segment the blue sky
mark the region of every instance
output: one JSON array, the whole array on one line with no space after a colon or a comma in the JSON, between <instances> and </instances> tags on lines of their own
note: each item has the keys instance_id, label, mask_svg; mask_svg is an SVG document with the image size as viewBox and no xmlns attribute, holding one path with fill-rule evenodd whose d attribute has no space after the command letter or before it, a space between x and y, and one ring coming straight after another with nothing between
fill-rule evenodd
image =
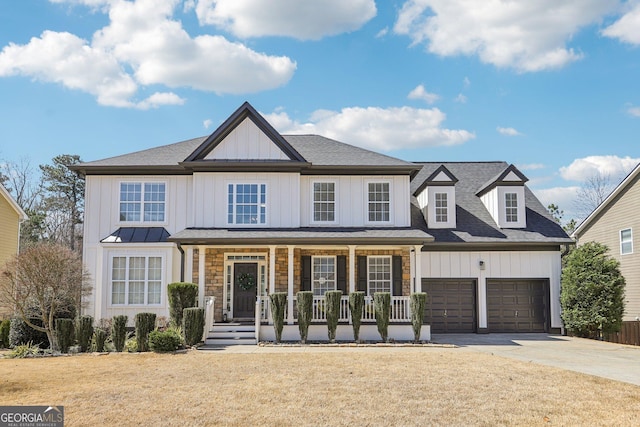
<instances>
[{"instance_id":1,"label":"blue sky","mask_svg":"<svg viewBox=\"0 0 640 427\"><path fill-rule=\"evenodd\" d=\"M576 216L572 201L579 186L596 173L607 174L616 183L640 161L640 1L603 0L478 1L470 0L318 0L310 3L291 0L23 0L0 3L0 160L15 162L27 157L34 165L47 163L57 154L78 154L86 162L209 134L243 102L248 101L282 133L316 133L408 160L433 161L503 160L516 165L530 178L529 185L545 204L556 202L568 217Z\"/></svg>"}]
</instances>

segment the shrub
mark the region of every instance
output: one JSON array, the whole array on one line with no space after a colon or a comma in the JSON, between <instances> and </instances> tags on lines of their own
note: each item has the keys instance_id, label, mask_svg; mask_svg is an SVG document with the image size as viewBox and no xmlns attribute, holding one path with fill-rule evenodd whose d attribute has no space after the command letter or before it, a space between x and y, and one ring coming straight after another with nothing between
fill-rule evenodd
<instances>
[{"instance_id":1,"label":"shrub","mask_svg":"<svg viewBox=\"0 0 640 427\"><path fill-rule=\"evenodd\" d=\"M69 353L69 347L74 344L74 323L72 319L61 318L63 319L55 319L56 338L58 346L58 350L63 353Z\"/></svg>"},{"instance_id":2,"label":"shrub","mask_svg":"<svg viewBox=\"0 0 640 427\"><path fill-rule=\"evenodd\" d=\"M36 356L41 354L41 349L39 345L29 342L22 344L16 345L7 355L8 358L23 358Z\"/></svg>"},{"instance_id":3,"label":"shrub","mask_svg":"<svg viewBox=\"0 0 640 427\"><path fill-rule=\"evenodd\" d=\"M185 308L195 307L198 294L198 285L193 283L181 282L176 282L168 285L168 297L170 308L170 315L171 323L175 326L181 326L182 324L183 312Z\"/></svg>"},{"instance_id":4,"label":"shrub","mask_svg":"<svg viewBox=\"0 0 640 427\"><path fill-rule=\"evenodd\" d=\"M335 342L336 332L340 314L340 304L342 293L339 289L334 291L327 291L325 294L325 299L326 315L328 331L328 337L330 342Z\"/></svg>"},{"instance_id":5,"label":"shrub","mask_svg":"<svg viewBox=\"0 0 640 427\"><path fill-rule=\"evenodd\" d=\"M364 308L365 292L361 291L354 291L349 294L349 306L353 328L354 338L355 342L359 341L359 334Z\"/></svg>"},{"instance_id":6,"label":"shrub","mask_svg":"<svg viewBox=\"0 0 640 427\"><path fill-rule=\"evenodd\" d=\"M308 331L313 315L313 292L309 291L301 291L297 293L296 298L298 317L298 324L301 342L305 344L308 336Z\"/></svg>"},{"instance_id":7,"label":"shrub","mask_svg":"<svg viewBox=\"0 0 640 427\"><path fill-rule=\"evenodd\" d=\"M565 258L565 265L562 272L561 289L561 315L565 325L570 333L578 336L590 338L600 338L602 333L608 333L620 331L624 309L624 294L625 280L620 271L618 261L607 255L608 249L605 245L593 242L589 242L571 251Z\"/></svg>"},{"instance_id":8,"label":"shrub","mask_svg":"<svg viewBox=\"0 0 640 427\"><path fill-rule=\"evenodd\" d=\"M93 347L94 351L99 352L104 352L105 350L105 344L107 337L107 333L104 329L100 328L96 328L94 332L93 343Z\"/></svg>"},{"instance_id":9,"label":"shrub","mask_svg":"<svg viewBox=\"0 0 640 427\"><path fill-rule=\"evenodd\" d=\"M19 345L29 344L38 346L40 348L49 348L49 342L46 333L34 330L20 318L12 318L10 321L9 346L12 348ZM30 321L36 325L41 324L40 319L31 319Z\"/></svg>"},{"instance_id":10,"label":"shrub","mask_svg":"<svg viewBox=\"0 0 640 427\"><path fill-rule=\"evenodd\" d=\"M148 336L149 347L152 351L161 353L174 351L182 347L182 337L175 329L169 328L168 330L162 331L155 330L150 332Z\"/></svg>"},{"instance_id":11,"label":"shrub","mask_svg":"<svg viewBox=\"0 0 640 427\"><path fill-rule=\"evenodd\" d=\"M284 325L284 318L285 310L287 302L287 293L283 292L277 292L270 295L271 309L274 325L276 344L281 342L282 333Z\"/></svg>"},{"instance_id":12,"label":"shrub","mask_svg":"<svg viewBox=\"0 0 640 427\"><path fill-rule=\"evenodd\" d=\"M411 321L414 334L414 341L419 343L421 329L422 327L427 294L423 292L419 292L411 294L410 299L410 305Z\"/></svg>"},{"instance_id":13,"label":"shrub","mask_svg":"<svg viewBox=\"0 0 640 427\"><path fill-rule=\"evenodd\" d=\"M11 323L10 319L6 319L1 322L0 323L0 348L9 348L9 339L10 325Z\"/></svg>"},{"instance_id":14,"label":"shrub","mask_svg":"<svg viewBox=\"0 0 640 427\"><path fill-rule=\"evenodd\" d=\"M128 319L127 315L115 315L112 320L112 341L116 352L120 352L124 351L126 339L127 339L127 330L126 330Z\"/></svg>"},{"instance_id":15,"label":"shrub","mask_svg":"<svg viewBox=\"0 0 640 427\"><path fill-rule=\"evenodd\" d=\"M205 323L205 312L204 308L191 307L184 309L183 315L183 325L182 329L184 334L185 344L188 346L192 346L202 341Z\"/></svg>"},{"instance_id":16,"label":"shrub","mask_svg":"<svg viewBox=\"0 0 640 427\"><path fill-rule=\"evenodd\" d=\"M154 313L141 312L143 313L137 313L135 317L135 332L137 344L137 348L138 352L145 352L149 350L149 340L148 342L149 333L155 329L156 314Z\"/></svg>"},{"instance_id":17,"label":"shrub","mask_svg":"<svg viewBox=\"0 0 640 427\"><path fill-rule=\"evenodd\" d=\"M91 341L94 332L93 323L93 316L82 316L77 319L76 334L76 338L81 352L85 352L90 349Z\"/></svg>"},{"instance_id":18,"label":"shrub","mask_svg":"<svg viewBox=\"0 0 640 427\"><path fill-rule=\"evenodd\" d=\"M383 342L387 342L388 338L388 329L390 317L390 308L391 294L388 292L376 292L374 295L374 303L375 317L378 331L380 335Z\"/></svg>"},{"instance_id":19,"label":"shrub","mask_svg":"<svg viewBox=\"0 0 640 427\"><path fill-rule=\"evenodd\" d=\"M130 334L127 334L127 336L126 340L124 344L124 348L127 352L132 353L137 352L138 350L138 345L136 337L130 336Z\"/></svg>"}]
</instances>

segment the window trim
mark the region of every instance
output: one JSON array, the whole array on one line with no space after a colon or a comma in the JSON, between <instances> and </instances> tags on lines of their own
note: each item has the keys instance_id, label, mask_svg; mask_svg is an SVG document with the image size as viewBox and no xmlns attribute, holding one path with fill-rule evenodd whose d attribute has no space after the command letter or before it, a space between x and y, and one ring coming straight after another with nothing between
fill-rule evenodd
<instances>
[{"instance_id":1,"label":"window trim","mask_svg":"<svg viewBox=\"0 0 640 427\"><path fill-rule=\"evenodd\" d=\"M116 252L109 255L109 277L108 282L109 292L107 296L108 300L108 307L120 307L124 308L137 307L162 307L165 295L163 288L163 284L165 281L166 258L164 254L144 252L145 253L125 252ZM129 303L129 284L131 280L129 276L130 268L130 258L145 258L144 303ZM113 303L114 281L114 258L125 258L124 301L124 303ZM160 279L154 280L160 282L160 299L158 303L149 303L149 258L160 258Z\"/></svg>"},{"instance_id":2,"label":"window trim","mask_svg":"<svg viewBox=\"0 0 640 427\"><path fill-rule=\"evenodd\" d=\"M620 254L623 255L628 255L633 254L633 235L632 228L630 227L628 228L622 229L619 231L620 245ZM623 240L623 232L627 232L628 230L629 234L629 239L627 240ZM623 250L624 246L624 244L629 244L630 246L630 251L626 252Z\"/></svg>"},{"instance_id":3,"label":"window trim","mask_svg":"<svg viewBox=\"0 0 640 427\"><path fill-rule=\"evenodd\" d=\"M520 222L519 213L519 200L517 192L509 191L505 191L504 196L504 201L505 223L508 224L516 224ZM509 194L515 196L515 206L508 206L508 199ZM511 214L512 216L515 211L515 219L510 219L510 210L514 210Z\"/></svg>"},{"instance_id":4,"label":"window trim","mask_svg":"<svg viewBox=\"0 0 640 427\"><path fill-rule=\"evenodd\" d=\"M314 285L316 281L314 275L315 277L315 272L314 268L315 266L314 261L317 259L331 259L333 262L333 267L334 271L333 272L334 276L333 281L333 288L328 290L337 290L337 256L333 255L312 255L311 260L311 292L313 292L315 296L322 296L315 294L315 287Z\"/></svg>"},{"instance_id":5,"label":"window trim","mask_svg":"<svg viewBox=\"0 0 640 427\"><path fill-rule=\"evenodd\" d=\"M373 293L371 291L371 281L370 277L371 259L387 259L389 266L389 288L388 292L393 296L393 259L392 255L368 255L367 258L367 296L373 297Z\"/></svg>"},{"instance_id":6,"label":"window trim","mask_svg":"<svg viewBox=\"0 0 640 427\"><path fill-rule=\"evenodd\" d=\"M169 204L168 183L164 180L155 180L151 179L149 180L120 180L118 183L118 189L117 218L116 224L137 225L147 225L151 224L158 225L168 225L168 211L167 207ZM145 202L144 197L145 193L144 188L146 184L164 184L164 211L163 213L164 219L160 221L144 221L144 212ZM141 184L141 198L140 202L134 202L140 204L140 219L131 221L124 220L120 218L122 200L120 200L122 195L122 184Z\"/></svg>"},{"instance_id":7,"label":"window trim","mask_svg":"<svg viewBox=\"0 0 640 427\"><path fill-rule=\"evenodd\" d=\"M269 224L268 211L268 200L269 187L267 182L257 182L253 181L249 182L235 181L228 181L226 184L226 223L228 226L247 227L262 227ZM260 211L262 207L264 207L264 222L248 223L236 223L236 205L235 198L237 194L237 187L240 185L254 185L258 186L258 197L262 196L261 195L260 187L264 186L264 206L261 206L263 204L259 201L257 202L258 212L258 217L260 218L262 214ZM229 222L229 186L233 186L234 192L232 202L233 203L232 216L233 221Z\"/></svg>"},{"instance_id":8,"label":"window trim","mask_svg":"<svg viewBox=\"0 0 640 427\"><path fill-rule=\"evenodd\" d=\"M388 179L370 179L365 181L364 186L364 200L365 206L364 210L365 220L365 224L370 225L388 225L393 223L393 188L392 181ZM369 213L370 215L369 206L370 201L369 198L369 184L388 184L388 190L389 200L387 201L388 205L388 220L374 221L370 220Z\"/></svg>"},{"instance_id":9,"label":"window trim","mask_svg":"<svg viewBox=\"0 0 640 427\"><path fill-rule=\"evenodd\" d=\"M338 184L336 180L326 179L314 179L310 181L310 223L319 225L326 224L335 224L339 223L338 216ZM334 199L333 203L334 209L334 220L332 221L315 220L315 184L323 184L325 183L334 185Z\"/></svg>"},{"instance_id":10,"label":"window trim","mask_svg":"<svg viewBox=\"0 0 640 427\"><path fill-rule=\"evenodd\" d=\"M440 224L449 224L449 198L447 192L434 192L434 217L435 223ZM438 206L438 196L440 195L444 196L445 206ZM444 220L440 219L439 220L439 210L444 210ZM442 215L442 212L440 212L440 215Z\"/></svg>"}]
</instances>

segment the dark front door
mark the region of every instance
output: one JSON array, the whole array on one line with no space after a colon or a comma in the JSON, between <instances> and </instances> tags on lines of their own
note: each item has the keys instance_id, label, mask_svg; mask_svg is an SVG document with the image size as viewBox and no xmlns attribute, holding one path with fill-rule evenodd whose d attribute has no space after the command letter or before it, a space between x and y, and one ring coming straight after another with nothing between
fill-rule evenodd
<instances>
[{"instance_id":1,"label":"dark front door","mask_svg":"<svg viewBox=\"0 0 640 427\"><path fill-rule=\"evenodd\" d=\"M257 263L236 263L234 266L234 281L233 318L255 318L255 309L258 281L257 272L258 270Z\"/></svg>"}]
</instances>

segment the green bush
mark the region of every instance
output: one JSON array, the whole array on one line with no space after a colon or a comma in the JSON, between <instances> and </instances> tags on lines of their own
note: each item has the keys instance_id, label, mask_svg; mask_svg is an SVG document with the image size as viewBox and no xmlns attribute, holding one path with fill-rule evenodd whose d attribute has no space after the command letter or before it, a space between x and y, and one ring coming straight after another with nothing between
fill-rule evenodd
<instances>
[{"instance_id":1,"label":"green bush","mask_svg":"<svg viewBox=\"0 0 640 427\"><path fill-rule=\"evenodd\" d=\"M326 314L327 325L328 331L328 338L331 343L335 342L336 334L337 327L340 315L340 304L342 293L339 289L334 291L327 291L324 296L325 300Z\"/></svg>"},{"instance_id":2,"label":"green bush","mask_svg":"<svg viewBox=\"0 0 640 427\"><path fill-rule=\"evenodd\" d=\"M604 245L593 242L589 242L572 250L565 258L565 265L562 272L561 289L561 316L569 333L577 336L591 338L601 338L603 334L619 331L621 327L624 310L624 296L625 280L619 269L620 263L607 254L608 248Z\"/></svg>"},{"instance_id":3,"label":"green bush","mask_svg":"<svg viewBox=\"0 0 640 427\"><path fill-rule=\"evenodd\" d=\"M150 349L155 352L171 352L180 349L182 346L182 337L175 329L169 328L169 329L162 331L155 330L150 332L148 336L148 340Z\"/></svg>"},{"instance_id":4,"label":"green bush","mask_svg":"<svg viewBox=\"0 0 640 427\"><path fill-rule=\"evenodd\" d=\"M57 339L58 348L61 353L69 353L69 347L74 344L74 323L72 319L61 318L63 319L55 319L56 341Z\"/></svg>"},{"instance_id":5,"label":"green bush","mask_svg":"<svg viewBox=\"0 0 640 427\"><path fill-rule=\"evenodd\" d=\"M388 329L390 318L390 308L391 294L388 292L376 292L374 295L374 305L375 317L378 331L383 342L387 342L388 338Z\"/></svg>"},{"instance_id":6,"label":"green bush","mask_svg":"<svg viewBox=\"0 0 640 427\"><path fill-rule=\"evenodd\" d=\"M89 350L91 345L91 340L93 336L94 331L93 324L93 316L82 316L77 319L76 332L76 339L80 348L80 352L85 352Z\"/></svg>"},{"instance_id":7,"label":"green bush","mask_svg":"<svg viewBox=\"0 0 640 427\"><path fill-rule=\"evenodd\" d=\"M124 344L124 348L127 352L132 353L137 352L138 350L138 345L136 337L130 336L130 334L127 334L127 336L126 340Z\"/></svg>"},{"instance_id":8,"label":"green bush","mask_svg":"<svg viewBox=\"0 0 640 427\"><path fill-rule=\"evenodd\" d=\"M124 351L126 339L127 339L127 327L128 317L125 315L115 315L112 320L112 340L115 352L120 352Z\"/></svg>"},{"instance_id":9,"label":"green bush","mask_svg":"<svg viewBox=\"0 0 640 427\"><path fill-rule=\"evenodd\" d=\"M105 344L107 337L107 333L104 329L98 328L96 328L94 332L93 343L93 347L94 351L99 352L104 352L105 350Z\"/></svg>"},{"instance_id":10,"label":"green bush","mask_svg":"<svg viewBox=\"0 0 640 427\"><path fill-rule=\"evenodd\" d=\"M10 348L20 345L29 344L33 346L38 346L40 349L49 348L49 342L45 332L36 331L20 318L12 318L10 321L9 344ZM42 325L42 321L39 319L30 319L31 322L37 325Z\"/></svg>"},{"instance_id":11,"label":"green bush","mask_svg":"<svg viewBox=\"0 0 640 427\"><path fill-rule=\"evenodd\" d=\"M137 344L137 348L138 352L145 352L149 350L149 333L155 329L156 315L157 314L153 313L141 312L143 313L137 313L135 317L135 332Z\"/></svg>"},{"instance_id":12,"label":"green bush","mask_svg":"<svg viewBox=\"0 0 640 427\"><path fill-rule=\"evenodd\" d=\"M287 293L283 292L277 292L270 295L271 309L274 325L276 344L281 342L282 333L284 325L284 318L285 310L287 303Z\"/></svg>"},{"instance_id":13,"label":"green bush","mask_svg":"<svg viewBox=\"0 0 640 427\"><path fill-rule=\"evenodd\" d=\"M301 342L305 344L308 336L308 331L313 315L313 291L299 291L296 296L296 300L298 316L298 324Z\"/></svg>"},{"instance_id":14,"label":"green bush","mask_svg":"<svg viewBox=\"0 0 640 427\"><path fill-rule=\"evenodd\" d=\"M193 283L181 282L175 282L168 285L168 297L170 308L170 315L171 323L175 326L182 326L183 312L185 308L195 307L198 294L198 285Z\"/></svg>"},{"instance_id":15,"label":"green bush","mask_svg":"<svg viewBox=\"0 0 640 427\"><path fill-rule=\"evenodd\" d=\"M353 329L354 337L354 341L359 341L359 334L364 308L365 292L361 291L354 291L349 294L349 306L351 317Z\"/></svg>"},{"instance_id":16,"label":"green bush","mask_svg":"<svg viewBox=\"0 0 640 427\"><path fill-rule=\"evenodd\" d=\"M6 319L1 321L0 324L0 348L9 348L9 338L10 326L11 322L10 319Z\"/></svg>"},{"instance_id":17,"label":"green bush","mask_svg":"<svg viewBox=\"0 0 640 427\"><path fill-rule=\"evenodd\" d=\"M14 346L12 350L7 355L8 358L23 358L36 356L41 355L42 351L39 345L29 342L27 343L21 344Z\"/></svg>"},{"instance_id":18,"label":"green bush","mask_svg":"<svg viewBox=\"0 0 640 427\"><path fill-rule=\"evenodd\" d=\"M184 334L185 344L190 347L202 341L205 324L205 312L204 308L191 307L184 309L183 315L183 325L182 329Z\"/></svg>"},{"instance_id":19,"label":"green bush","mask_svg":"<svg viewBox=\"0 0 640 427\"><path fill-rule=\"evenodd\" d=\"M414 341L419 343L421 330L423 322L424 313L426 302L427 294L423 292L419 292L411 294L410 299L410 305L411 321L414 334Z\"/></svg>"}]
</instances>

